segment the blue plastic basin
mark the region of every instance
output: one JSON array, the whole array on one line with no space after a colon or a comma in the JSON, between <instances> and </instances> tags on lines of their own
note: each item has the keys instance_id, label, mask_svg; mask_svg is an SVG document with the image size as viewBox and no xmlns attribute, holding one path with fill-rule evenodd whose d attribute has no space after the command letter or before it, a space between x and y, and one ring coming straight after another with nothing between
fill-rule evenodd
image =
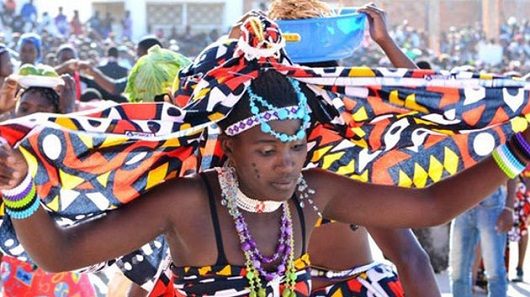
<instances>
[{"instance_id":1,"label":"blue plastic basin","mask_svg":"<svg viewBox=\"0 0 530 297\"><path fill-rule=\"evenodd\" d=\"M352 55L354 50L361 44L365 32L366 20L366 15L363 13L359 13L354 9L350 8L341 10L340 15L335 16L294 20L280 20L276 21L283 34L300 36L300 41L286 41L286 51L291 60L296 63L317 62L343 59Z\"/></svg>"}]
</instances>

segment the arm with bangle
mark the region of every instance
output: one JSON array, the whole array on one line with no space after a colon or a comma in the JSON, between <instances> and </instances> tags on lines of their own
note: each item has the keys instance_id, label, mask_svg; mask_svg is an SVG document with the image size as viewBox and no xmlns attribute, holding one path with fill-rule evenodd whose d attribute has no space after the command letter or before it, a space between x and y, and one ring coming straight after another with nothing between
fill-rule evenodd
<instances>
[{"instance_id":1,"label":"arm with bangle","mask_svg":"<svg viewBox=\"0 0 530 297\"><path fill-rule=\"evenodd\" d=\"M151 197L157 197L157 203L150 199L137 199L126 207L120 208L103 217L94 219L73 227L63 228L58 225L40 204L32 177L28 173L28 164L20 151L4 143L0 148L0 188L6 208L6 213L11 216L19 240L33 260L42 268L49 271L58 271L71 270L92 265L129 252L167 230L168 220L176 217L167 205L174 205L170 202L177 194L186 197L197 195L195 185L183 180L181 184L163 183L145 195ZM350 179L318 171L312 171L313 182L327 191L334 200L328 200L326 210L332 218L341 217L347 222L366 224L371 226L392 227L426 226L448 220L474 205L508 180L518 176L530 161L530 130L515 134L507 143L501 145L494 150L493 157L488 157L474 166L424 189L411 190L402 188L354 182ZM359 208L352 220L351 202L357 195L344 195L343 188L355 186L355 191L366 192L370 199L355 200ZM375 217L368 211L361 211L375 206L385 205L379 208L382 215ZM189 198L190 205L197 200ZM145 221L146 213L150 219ZM112 240L120 237L120 241ZM385 222L379 217L385 217Z\"/></svg>"}]
</instances>

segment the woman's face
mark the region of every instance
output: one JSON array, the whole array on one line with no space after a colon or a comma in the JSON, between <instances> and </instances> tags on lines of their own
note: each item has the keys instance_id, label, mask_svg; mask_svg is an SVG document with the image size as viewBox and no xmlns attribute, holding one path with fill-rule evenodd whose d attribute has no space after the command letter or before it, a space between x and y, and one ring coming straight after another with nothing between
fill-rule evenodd
<instances>
[{"instance_id":1,"label":"woman's face","mask_svg":"<svg viewBox=\"0 0 530 297\"><path fill-rule=\"evenodd\" d=\"M21 65L28 64L35 64L38 56L38 51L35 45L31 42L25 42L22 46L20 50L20 55Z\"/></svg>"},{"instance_id":2,"label":"woman's face","mask_svg":"<svg viewBox=\"0 0 530 297\"><path fill-rule=\"evenodd\" d=\"M19 101L18 101L15 113L16 117L26 116L38 112L44 112L53 113L57 112L54 105L50 101L50 100L38 92L26 92L22 94L22 95Z\"/></svg>"},{"instance_id":3,"label":"woman's face","mask_svg":"<svg viewBox=\"0 0 530 297\"><path fill-rule=\"evenodd\" d=\"M298 179L305 162L307 154L307 143L305 139L289 142L282 142L270 134L261 132L260 127L257 126L234 137L222 139L223 150L231 161L232 166L236 169L241 191L253 199L283 201L290 199L296 188ZM300 121L296 120L270 121L270 126L277 132L294 135L300 127Z\"/></svg>"}]
</instances>

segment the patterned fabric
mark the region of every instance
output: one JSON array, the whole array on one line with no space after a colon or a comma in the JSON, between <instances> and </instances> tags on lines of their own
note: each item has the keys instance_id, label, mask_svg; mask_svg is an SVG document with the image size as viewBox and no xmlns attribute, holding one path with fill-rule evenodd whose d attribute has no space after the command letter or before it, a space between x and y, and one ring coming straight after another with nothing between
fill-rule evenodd
<instances>
[{"instance_id":1,"label":"patterned fabric","mask_svg":"<svg viewBox=\"0 0 530 297\"><path fill-rule=\"evenodd\" d=\"M171 266L173 287L165 287L162 283L149 294L150 297L189 296L248 296L250 292L248 279L246 277L246 267L230 265L222 265L220 266L194 267L179 267ZM310 291L309 258L307 253L300 258L294 261L297 272L297 277L295 289L296 296L308 296ZM279 282L268 282L264 279L262 279L263 284L266 284L267 296L281 296L284 288L284 278Z\"/></svg>"},{"instance_id":2,"label":"patterned fabric","mask_svg":"<svg viewBox=\"0 0 530 297\"><path fill-rule=\"evenodd\" d=\"M522 235L528 234L528 227L526 223L530 214L530 193L526 186L525 181L524 183L525 178L520 177L516 187L515 203L514 208L514 225L512 229L508 232L508 237L510 241L518 242Z\"/></svg>"},{"instance_id":3,"label":"patterned fabric","mask_svg":"<svg viewBox=\"0 0 530 297\"><path fill-rule=\"evenodd\" d=\"M9 256L3 256L1 265L2 285L3 297L32 297L36 296L43 297L94 297L96 294L94 289L87 274L82 274L75 272L48 273L26 262L21 261Z\"/></svg>"},{"instance_id":4,"label":"patterned fabric","mask_svg":"<svg viewBox=\"0 0 530 297\"><path fill-rule=\"evenodd\" d=\"M364 272L359 274L355 277L326 287L313 290L310 296L315 297L400 297L404 297L404 292L396 273L392 268L384 264L380 264Z\"/></svg>"},{"instance_id":5,"label":"patterned fabric","mask_svg":"<svg viewBox=\"0 0 530 297\"><path fill-rule=\"evenodd\" d=\"M310 68L293 65L285 54L282 37L276 24L260 16L258 25L248 22L242 27L243 37L237 42L218 43L207 49L207 53L216 60L205 61L203 54L179 74L174 100L183 108L167 103L131 103L67 115L37 114L0 123L0 137L21 148L30 165L42 203L60 225L69 225L118 208L168 179L220 165L223 157L218 145L216 123L225 117L240 99L251 82L264 71L278 71L301 82L309 101L314 122L309 129L307 167L317 166L365 182L412 187L424 187L472 166L490 154L495 147L504 142L515 132L524 130L529 125L525 115L530 111L528 85L525 81L485 74L436 72L431 70L419 70L372 68ZM0 228L0 250L28 261L27 256L15 237L9 217L3 216ZM275 47L279 49L276 53L268 50Z\"/></svg>"}]
</instances>

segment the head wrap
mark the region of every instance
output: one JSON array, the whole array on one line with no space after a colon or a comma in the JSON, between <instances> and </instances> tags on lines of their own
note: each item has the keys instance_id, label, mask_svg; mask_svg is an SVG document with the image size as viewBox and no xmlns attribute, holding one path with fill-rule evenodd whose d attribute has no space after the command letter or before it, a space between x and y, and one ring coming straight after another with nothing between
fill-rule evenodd
<instances>
[{"instance_id":1,"label":"head wrap","mask_svg":"<svg viewBox=\"0 0 530 297\"><path fill-rule=\"evenodd\" d=\"M34 115L0 123L0 135L12 145L19 145L26 156L35 179L40 197L59 223L67 224L120 207L167 179L183 174L190 166L197 171L219 165L223 153L216 148L215 133L209 133L210 127L227 116L246 91L251 82L264 71L277 71L299 82L308 98L313 120L309 129L307 167L316 166L366 182L411 187L424 187L472 166L484 158L514 133L526 129L528 125L526 117L530 110L528 82L503 77L469 72L452 73L423 70L372 68L311 68L294 65L285 54L281 34L276 24L259 14L245 22L242 27L242 36L235 44L219 43L209 48L179 75L175 98L185 106L180 108L168 103L124 104L81 113L64 115ZM20 257L25 256L7 219L0 226L0 246L4 252ZM193 163L196 153L212 162L199 164ZM201 57L214 57L215 61L204 61Z\"/></svg>"},{"instance_id":2,"label":"head wrap","mask_svg":"<svg viewBox=\"0 0 530 297\"><path fill-rule=\"evenodd\" d=\"M18 46L17 46L19 53L24 44L28 43L32 43L36 48L37 52L37 56L36 63L40 62L42 58L42 44L41 39L39 35L35 33L25 33L20 36L20 37L18 41Z\"/></svg>"}]
</instances>

